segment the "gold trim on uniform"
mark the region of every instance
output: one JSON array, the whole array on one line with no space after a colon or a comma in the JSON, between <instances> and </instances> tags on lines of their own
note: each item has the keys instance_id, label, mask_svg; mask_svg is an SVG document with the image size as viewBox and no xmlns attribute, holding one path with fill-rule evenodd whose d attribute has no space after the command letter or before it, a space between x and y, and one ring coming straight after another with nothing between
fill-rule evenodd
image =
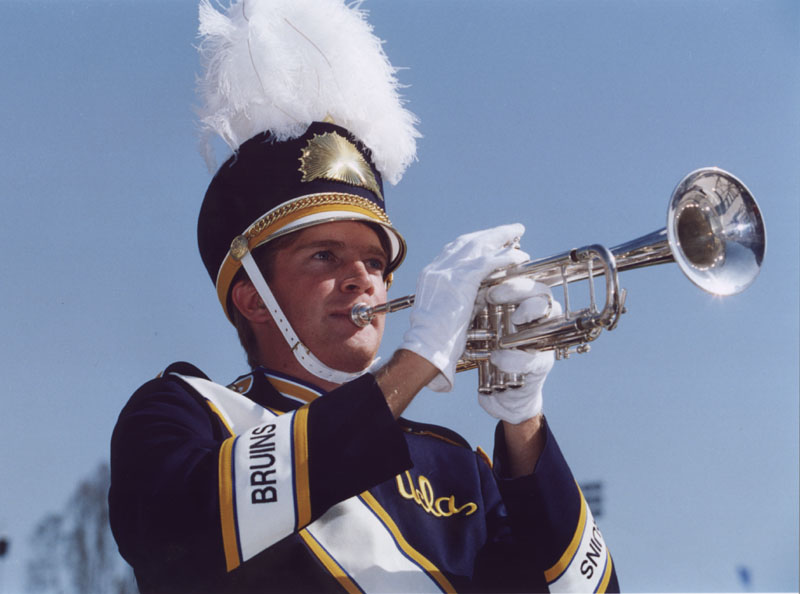
<instances>
[{"instance_id":1,"label":"gold trim on uniform","mask_svg":"<svg viewBox=\"0 0 800 594\"><path fill-rule=\"evenodd\" d=\"M300 400L307 403L311 402L321 395L313 389L291 381L266 373L265 375L272 386L282 395L291 398Z\"/></svg>"},{"instance_id":2,"label":"gold trim on uniform","mask_svg":"<svg viewBox=\"0 0 800 594\"><path fill-rule=\"evenodd\" d=\"M316 134L307 141L307 145L302 151L299 170L303 175L301 181L308 182L317 179L323 179L341 182L366 189L372 192L383 202L383 197L378 183L369 165L363 156L353 143L335 132L327 132L322 134Z\"/></svg>"},{"instance_id":3,"label":"gold trim on uniform","mask_svg":"<svg viewBox=\"0 0 800 594\"><path fill-rule=\"evenodd\" d=\"M491 458L485 450L479 446L478 446L476 451L481 460L485 462L489 468L493 468L493 462Z\"/></svg>"},{"instance_id":4,"label":"gold trim on uniform","mask_svg":"<svg viewBox=\"0 0 800 594\"><path fill-rule=\"evenodd\" d=\"M587 518L587 504L581 492L580 495L581 507L577 526L571 541L559 560L549 569L545 571L544 575L547 582L551 583L564 572L574 556L580 545L584 530Z\"/></svg>"},{"instance_id":5,"label":"gold trim on uniform","mask_svg":"<svg viewBox=\"0 0 800 594\"><path fill-rule=\"evenodd\" d=\"M298 533L308 548L318 559L344 590L350 594L361 594L362 590L353 581L339 564L317 541L307 530L303 529Z\"/></svg>"},{"instance_id":6,"label":"gold trim on uniform","mask_svg":"<svg viewBox=\"0 0 800 594\"><path fill-rule=\"evenodd\" d=\"M253 378L252 375L247 375L242 379L235 382L227 386L230 389L240 394L247 394L252 386L253 382Z\"/></svg>"},{"instance_id":7,"label":"gold trim on uniform","mask_svg":"<svg viewBox=\"0 0 800 594\"><path fill-rule=\"evenodd\" d=\"M407 433L409 433L420 436L428 436L436 438L441 440L449 444L454 445L460 447L464 447L463 444L455 440L449 438L441 434L436 432L423 429L418 429L413 427L405 426L401 426L401 429Z\"/></svg>"},{"instance_id":8,"label":"gold trim on uniform","mask_svg":"<svg viewBox=\"0 0 800 594\"><path fill-rule=\"evenodd\" d=\"M394 521L377 500L369 491L365 491L359 496L375 514L391 533L398 546L411 560L424 569L429 576L434 579L442 590L446 593L454 593L455 589L441 570L422 554L409 544Z\"/></svg>"},{"instance_id":9,"label":"gold trim on uniform","mask_svg":"<svg viewBox=\"0 0 800 594\"><path fill-rule=\"evenodd\" d=\"M296 411L293 426L293 444L295 464L295 482L297 529L307 526L311 521L310 486L309 481L308 430L308 406L304 406Z\"/></svg>"},{"instance_id":10,"label":"gold trim on uniform","mask_svg":"<svg viewBox=\"0 0 800 594\"><path fill-rule=\"evenodd\" d=\"M235 437L230 437L222 443L219 454L219 504L222 536L227 570L229 572L237 568L240 563L240 557L236 531L236 521L234 511L234 492L232 480L232 453Z\"/></svg>"},{"instance_id":11,"label":"gold trim on uniform","mask_svg":"<svg viewBox=\"0 0 800 594\"><path fill-rule=\"evenodd\" d=\"M609 551L607 555L607 561L604 576L602 581L597 590L598 594L603 594L606 592L611 578L613 566L613 561Z\"/></svg>"},{"instance_id":12,"label":"gold trim on uniform","mask_svg":"<svg viewBox=\"0 0 800 594\"><path fill-rule=\"evenodd\" d=\"M210 400L206 400L207 404L214 414L216 414L227 430L230 435L233 436L235 435L229 423L226 418L215 404Z\"/></svg>"}]
</instances>

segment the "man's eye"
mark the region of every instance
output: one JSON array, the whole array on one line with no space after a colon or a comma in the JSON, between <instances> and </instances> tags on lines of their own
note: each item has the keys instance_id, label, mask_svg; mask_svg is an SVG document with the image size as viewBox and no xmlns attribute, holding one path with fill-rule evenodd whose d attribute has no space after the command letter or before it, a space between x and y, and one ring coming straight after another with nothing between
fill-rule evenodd
<instances>
[{"instance_id":1,"label":"man's eye","mask_svg":"<svg viewBox=\"0 0 800 594\"><path fill-rule=\"evenodd\" d=\"M332 259L334 255L330 251L326 250L321 250L323 251L315 252L312 256L312 258L317 260L328 261Z\"/></svg>"},{"instance_id":2,"label":"man's eye","mask_svg":"<svg viewBox=\"0 0 800 594\"><path fill-rule=\"evenodd\" d=\"M369 268L382 272L386 269L386 264L383 260L375 258L376 259L369 259L365 262Z\"/></svg>"}]
</instances>

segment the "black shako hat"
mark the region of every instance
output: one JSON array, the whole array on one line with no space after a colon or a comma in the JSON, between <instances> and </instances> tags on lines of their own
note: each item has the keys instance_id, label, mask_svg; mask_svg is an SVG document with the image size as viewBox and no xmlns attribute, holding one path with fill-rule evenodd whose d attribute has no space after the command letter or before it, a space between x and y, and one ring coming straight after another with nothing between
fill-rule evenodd
<instances>
[{"instance_id":1,"label":"black shako hat","mask_svg":"<svg viewBox=\"0 0 800 594\"><path fill-rule=\"evenodd\" d=\"M404 239L393 227L386 214L381 176L372 161L369 150L345 128L326 122L313 122L302 136L278 142L268 131L257 135L243 143L219 169L209 185L200 211L198 223L198 243L202 259L217 290L218 297L228 318L232 320L228 297L234 276L241 267L239 250L244 240L250 251L276 238L310 226L337 221L360 221L372 223L385 232L390 248L387 275L399 266L405 256L406 248Z\"/></svg>"}]
</instances>

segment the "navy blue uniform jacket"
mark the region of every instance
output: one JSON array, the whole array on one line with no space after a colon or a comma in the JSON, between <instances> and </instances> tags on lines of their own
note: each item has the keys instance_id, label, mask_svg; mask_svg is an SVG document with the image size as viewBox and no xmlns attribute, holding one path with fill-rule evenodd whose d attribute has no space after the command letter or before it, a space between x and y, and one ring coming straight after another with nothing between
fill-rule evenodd
<instances>
[{"instance_id":1,"label":"navy blue uniform jacket","mask_svg":"<svg viewBox=\"0 0 800 594\"><path fill-rule=\"evenodd\" d=\"M192 365L177 363L138 390L123 409L111 440L110 522L122 556L133 566L141 593L181 592L476 591L616 591L618 587L611 556L549 428L543 453L532 476L502 479L507 464L501 424L496 432L494 465L451 430L394 419L373 376L368 374L319 397L306 385L260 368L240 378L228 389L212 383Z\"/></svg>"}]
</instances>

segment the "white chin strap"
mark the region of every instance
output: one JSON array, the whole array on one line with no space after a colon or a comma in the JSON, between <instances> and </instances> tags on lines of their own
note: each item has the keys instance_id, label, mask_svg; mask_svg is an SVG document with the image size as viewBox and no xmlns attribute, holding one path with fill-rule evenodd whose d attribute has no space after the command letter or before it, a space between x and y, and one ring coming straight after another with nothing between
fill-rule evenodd
<instances>
[{"instance_id":1,"label":"white chin strap","mask_svg":"<svg viewBox=\"0 0 800 594\"><path fill-rule=\"evenodd\" d=\"M337 370L329 367L323 363L301 342L282 311L249 250L247 250L241 260L245 270L276 324L297 360L306 370L318 378L338 384L342 384L357 378L366 373L370 368L354 373Z\"/></svg>"}]
</instances>

